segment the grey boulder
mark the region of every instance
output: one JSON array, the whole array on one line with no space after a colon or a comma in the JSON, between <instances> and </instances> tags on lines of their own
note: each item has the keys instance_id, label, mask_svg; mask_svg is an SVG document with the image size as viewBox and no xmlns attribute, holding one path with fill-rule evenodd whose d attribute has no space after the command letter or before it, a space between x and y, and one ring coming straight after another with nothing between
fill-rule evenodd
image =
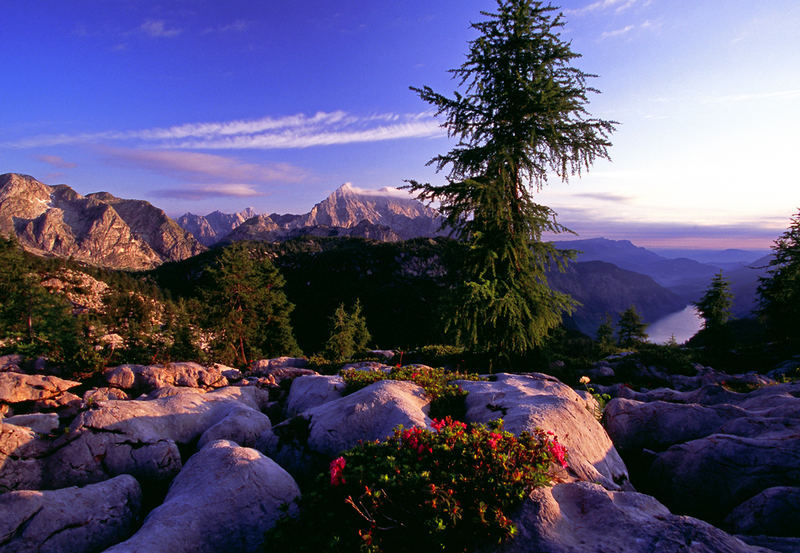
<instances>
[{"instance_id":1,"label":"grey boulder","mask_svg":"<svg viewBox=\"0 0 800 553\"><path fill-rule=\"evenodd\" d=\"M21 432L10 433L0 455L11 456L10 469L4 466L0 486L10 489L54 489L97 482L125 473L155 482L167 482L177 474L182 466L181 455L178 445L190 446L208 430L236 412L236 420L242 420L242 413L249 410L249 420L259 420L262 429L267 427L268 419L259 410L268 403L268 393L255 387L229 387L215 392L184 394L152 400L105 401L99 404L97 408L82 412L73 422L67 433L53 441L43 441L22 427L3 424L3 428L19 428ZM236 429L233 418L217 429L216 433L244 440L249 436L247 429Z\"/></svg>"},{"instance_id":2,"label":"grey boulder","mask_svg":"<svg viewBox=\"0 0 800 553\"><path fill-rule=\"evenodd\" d=\"M469 393L466 400L468 422L486 423L501 417L504 421L504 428L514 434L539 429L554 432L559 441L567 448L569 471L576 479L600 483L610 489L619 489L621 485L629 487L627 469L608 435L587 406L586 401L573 390L553 377L538 373L525 375L499 374L494 382L480 381L458 381L459 385Z\"/></svg>"},{"instance_id":3,"label":"grey boulder","mask_svg":"<svg viewBox=\"0 0 800 553\"><path fill-rule=\"evenodd\" d=\"M317 407L304 411L301 416L309 421L308 447L315 452L330 456L334 456L357 445L361 441L382 440L393 434L393 429L400 425L407 428L416 426L425 428L430 426L431 420L428 416L430 401L422 388L412 382L384 380L372 384L352 394L323 404Z\"/></svg>"},{"instance_id":4,"label":"grey boulder","mask_svg":"<svg viewBox=\"0 0 800 553\"><path fill-rule=\"evenodd\" d=\"M749 545L709 524L691 517L674 515L653 497L630 491L610 491L590 482L571 482L535 490L514 518L520 534L502 546L492 549L493 553L743 553L768 553L769 550Z\"/></svg>"},{"instance_id":5,"label":"grey boulder","mask_svg":"<svg viewBox=\"0 0 800 553\"><path fill-rule=\"evenodd\" d=\"M333 400L341 398L346 385L342 378L338 376L306 375L294 379L290 388L286 406L287 416L293 416Z\"/></svg>"},{"instance_id":6,"label":"grey boulder","mask_svg":"<svg viewBox=\"0 0 800 553\"><path fill-rule=\"evenodd\" d=\"M289 474L274 462L256 450L239 447L230 442L219 440L208 444L188 460L184 468L171 484L164 502L147 516L140 530L129 539L110 548L105 553L241 553L261 550L265 532L273 526L282 514L281 505L292 503L299 495L299 488Z\"/></svg>"},{"instance_id":7,"label":"grey boulder","mask_svg":"<svg viewBox=\"0 0 800 553\"><path fill-rule=\"evenodd\" d=\"M109 480L81 488L73 487L49 491L15 491L0 495L0 549L5 553L94 553L129 537L138 523L141 503L141 490L138 482L130 475L121 475Z\"/></svg>"}]
</instances>

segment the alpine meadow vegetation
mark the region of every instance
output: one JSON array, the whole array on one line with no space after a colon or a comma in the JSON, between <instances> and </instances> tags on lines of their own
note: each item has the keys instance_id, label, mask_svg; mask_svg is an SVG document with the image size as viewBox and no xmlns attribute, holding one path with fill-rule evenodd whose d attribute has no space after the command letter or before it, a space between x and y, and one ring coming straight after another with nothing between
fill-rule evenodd
<instances>
[{"instance_id":1,"label":"alpine meadow vegetation","mask_svg":"<svg viewBox=\"0 0 800 553\"><path fill-rule=\"evenodd\" d=\"M455 286L447 326L460 344L472 350L492 353L496 359L509 354L523 354L542 344L547 335L575 305L569 296L549 289L544 271L553 266L563 267L569 256L541 239L544 232L566 232L551 208L534 202L534 193L540 191L552 173L565 182L589 168L596 158L608 158L609 138L617 123L591 117L587 110L589 92L598 92L586 84L592 76L571 65L579 56L559 34L565 22L556 8L534 0L498 0L496 13L482 12L485 19L471 25L480 35L470 43L465 63L450 71L460 88L451 98L426 87L411 89L445 118L442 126L457 143L451 150L428 161L439 171L447 169L446 184L438 185L409 180L409 188L420 200L438 203L446 226L469 247L459 269L464 279Z\"/></svg>"}]
</instances>

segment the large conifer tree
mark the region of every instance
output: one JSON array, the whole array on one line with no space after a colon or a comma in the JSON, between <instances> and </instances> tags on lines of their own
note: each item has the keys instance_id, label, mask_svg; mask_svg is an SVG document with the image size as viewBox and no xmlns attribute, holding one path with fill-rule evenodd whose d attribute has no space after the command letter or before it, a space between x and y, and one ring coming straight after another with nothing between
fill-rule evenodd
<instances>
[{"instance_id":1,"label":"large conifer tree","mask_svg":"<svg viewBox=\"0 0 800 553\"><path fill-rule=\"evenodd\" d=\"M214 266L209 268L210 284L203 294L208 310L207 328L214 333L213 353L220 361L245 366L250 362L261 357L271 357L300 353L294 337L289 316L294 307L283 292L284 279L268 258L255 259L245 243L239 242L225 248Z\"/></svg>"},{"instance_id":2,"label":"large conifer tree","mask_svg":"<svg viewBox=\"0 0 800 553\"><path fill-rule=\"evenodd\" d=\"M481 35L471 42L465 64L451 71L461 90L449 98L426 87L412 89L446 118L443 125L457 142L453 149L429 161L440 171L448 168L447 183L440 186L409 180L411 190L422 200L439 203L447 225L470 246L459 275L463 280L454 292L452 314L448 325L462 344L477 351L524 353L539 344L573 306L572 298L549 289L544 272L552 266L562 266L567 258L541 237L544 232L560 232L567 230L557 222L553 210L534 201L534 193L540 191L551 173L564 181L588 168L597 157L608 158L607 149L615 123L589 117L587 93L596 91L585 84L590 75L570 65L578 56L558 34L564 20L554 7L530 0L498 0L496 13L482 12L486 19L472 25Z\"/></svg>"},{"instance_id":3,"label":"large conifer tree","mask_svg":"<svg viewBox=\"0 0 800 553\"><path fill-rule=\"evenodd\" d=\"M769 263L766 277L761 278L758 289L759 301L759 315L765 320L773 338L786 341L793 348L800 346L800 210L791 217L789 228L772 245L773 257Z\"/></svg>"}]
</instances>

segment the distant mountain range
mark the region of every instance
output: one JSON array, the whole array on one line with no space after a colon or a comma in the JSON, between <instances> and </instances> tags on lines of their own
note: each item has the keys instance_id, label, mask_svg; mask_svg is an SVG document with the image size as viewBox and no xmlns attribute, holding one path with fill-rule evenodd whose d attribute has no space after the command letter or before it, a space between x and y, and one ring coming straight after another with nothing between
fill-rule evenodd
<instances>
[{"instance_id":1,"label":"distant mountain range","mask_svg":"<svg viewBox=\"0 0 800 553\"><path fill-rule=\"evenodd\" d=\"M572 296L579 304L572 316L567 318L567 323L593 337L598 327L608 315L615 319L631 305L635 305L643 320L649 323L684 308L687 301L660 285L647 275L623 269L613 264L601 261L578 261L570 264L565 272L554 271L547 274L548 283L554 289Z\"/></svg>"},{"instance_id":2,"label":"distant mountain range","mask_svg":"<svg viewBox=\"0 0 800 553\"><path fill-rule=\"evenodd\" d=\"M206 246L211 246L249 219L257 216L257 213L249 207L244 210L233 214L227 214L219 211L215 211L204 216L192 214L188 212L177 219L177 224L185 230L193 235L198 241Z\"/></svg>"},{"instance_id":3,"label":"distant mountain range","mask_svg":"<svg viewBox=\"0 0 800 553\"><path fill-rule=\"evenodd\" d=\"M178 261L198 254L207 249L159 209L145 201L120 199L104 192L82 196L66 185L48 186L29 176L11 173L0 175L0 235L15 235L24 248L38 255L65 257L99 266L123 269L150 269L168 261Z\"/></svg>"},{"instance_id":4,"label":"distant mountain range","mask_svg":"<svg viewBox=\"0 0 800 553\"><path fill-rule=\"evenodd\" d=\"M230 215L217 211L204 216L187 213L175 222L159 209L144 201L121 199L104 192L82 196L66 185L47 186L28 175L0 174L0 234L14 234L25 248L35 254L66 257L109 268L150 269L168 261L185 260L216 244L244 240L276 242L298 237L359 237L381 242L397 242L413 238L445 236L438 213L416 200L389 190L364 191L345 183L305 214L258 214L251 208ZM670 258L628 242L598 238L555 242L558 248L578 251L577 260L566 273L551 273L548 278L553 287L572 295L583 304L571 319L574 325L591 335L606 313L617 315L633 303L650 323L699 299L715 274L722 270L735 294L733 312L744 317L754 308L758 278L763 275L770 257L756 258L761 252L737 250L713 251L675 250L681 257Z\"/></svg>"},{"instance_id":5,"label":"distant mountain range","mask_svg":"<svg viewBox=\"0 0 800 553\"><path fill-rule=\"evenodd\" d=\"M214 212L205 216L200 216L188 213L178 219L178 224L207 246L223 241L255 240L268 241L279 241L307 235L316 236L360 237L381 241L398 241L418 237L432 237L444 234L440 229L441 220L437 212L414 199L385 189L374 191L364 191L345 183L324 200L313 207L310 212L302 215L284 214L256 215L252 209L230 215Z\"/></svg>"},{"instance_id":6,"label":"distant mountain range","mask_svg":"<svg viewBox=\"0 0 800 553\"><path fill-rule=\"evenodd\" d=\"M715 255L707 250L700 250L699 255L702 259L715 260L703 263L687 257L668 258L626 241L610 240L603 238L581 240L559 241L554 243L559 249L577 251L577 261L603 261L624 269L648 276L680 298L686 304L699 300L709 285L712 277L721 271L724 277L730 281L734 297L732 310L735 316L749 316L756 303L756 291L759 277L765 276L770 256L761 251L726 250ZM693 250L678 250L685 255L693 255ZM730 259L740 259L734 263Z\"/></svg>"}]
</instances>

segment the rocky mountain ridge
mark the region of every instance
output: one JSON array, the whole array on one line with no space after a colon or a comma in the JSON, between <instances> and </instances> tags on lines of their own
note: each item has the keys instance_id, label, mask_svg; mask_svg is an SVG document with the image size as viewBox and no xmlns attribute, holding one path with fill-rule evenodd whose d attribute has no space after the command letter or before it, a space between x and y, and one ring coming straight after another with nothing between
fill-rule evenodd
<instances>
[{"instance_id":1,"label":"rocky mountain ridge","mask_svg":"<svg viewBox=\"0 0 800 553\"><path fill-rule=\"evenodd\" d=\"M188 212L176 220L177 224L182 228L193 235L199 242L206 246L210 246L217 242L246 221L259 215L251 206L241 211L231 214L224 213L217 210L204 216Z\"/></svg>"},{"instance_id":2,"label":"rocky mountain ridge","mask_svg":"<svg viewBox=\"0 0 800 553\"><path fill-rule=\"evenodd\" d=\"M65 257L104 267L139 270L153 268L165 262L182 260L202 252L206 248L190 234L181 228L161 210L146 201L117 198L106 191L82 196L66 185L49 186L30 176L11 173L0 176L0 235L14 235L25 249L38 255Z\"/></svg>"},{"instance_id":3,"label":"rocky mountain ridge","mask_svg":"<svg viewBox=\"0 0 800 553\"><path fill-rule=\"evenodd\" d=\"M309 213L299 215L274 213L257 215L250 209L234 214L212 213L202 217L189 213L180 217L177 222L181 227L190 232L202 243L208 246L221 241L259 240L264 241L280 241L308 235L315 236L357 237L383 241L397 241L420 237L432 237L446 234L441 228L441 219L437 211L410 197L398 194L388 189L371 191L359 189L346 182L325 199L314 206Z\"/></svg>"}]
</instances>

